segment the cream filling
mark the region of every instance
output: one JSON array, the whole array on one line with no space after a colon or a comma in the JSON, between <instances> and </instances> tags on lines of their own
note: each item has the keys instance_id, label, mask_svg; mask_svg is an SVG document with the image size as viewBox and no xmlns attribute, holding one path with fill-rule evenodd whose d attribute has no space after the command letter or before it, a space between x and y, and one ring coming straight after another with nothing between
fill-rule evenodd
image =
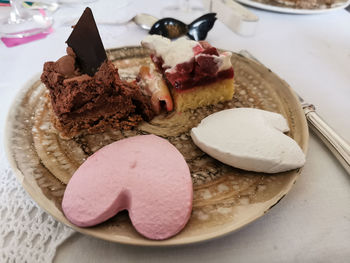
<instances>
[{"instance_id":1,"label":"cream filling","mask_svg":"<svg viewBox=\"0 0 350 263\"><path fill-rule=\"evenodd\" d=\"M146 47L154 51L156 56L160 57L164 60L163 68L167 68L166 72L171 74L176 73L176 65L188 62L194 57L194 53L193 48L200 44L195 41L186 39L185 37L172 41L170 39L157 35L149 35L141 42L142 46ZM218 72L228 69L232 67L231 60L232 52L224 52L218 56L213 55L209 55L214 57L214 61L218 66ZM206 54L199 54L196 56L209 56Z\"/></svg>"},{"instance_id":2,"label":"cream filling","mask_svg":"<svg viewBox=\"0 0 350 263\"><path fill-rule=\"evenodd\" d=\"M162 58L164 62L163 68L175 68L179 64L190 61L194 56L193 48L200 44L195 41L184 38L180 38L174 41L168 39L158 35L149 35L142 41L142 45L155 51L155 55Z\"/></svg>"}]
</instances>

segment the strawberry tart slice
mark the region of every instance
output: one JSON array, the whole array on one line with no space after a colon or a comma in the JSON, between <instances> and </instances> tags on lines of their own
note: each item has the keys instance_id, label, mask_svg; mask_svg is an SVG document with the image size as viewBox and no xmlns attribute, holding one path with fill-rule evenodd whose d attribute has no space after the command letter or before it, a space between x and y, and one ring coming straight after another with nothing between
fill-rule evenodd
<instances>
[{"instance_id":1,"label":"strawberry tart slice","mask_svg":"<svg viewBox=\"0 0 350 263\"><path fill-rule=\"evenodd\" d=\"M225 101L231 100L234 93L234 73L231 61L232 52L225 52L219 53L217 49L211 46L208 42L202 41L198 42L184 38L180 38L174 41L158 35L148 35L142 42L142 46L151 49L151 59L166 80L173 98L176 111L180 112Z\"/></svg>"}]
</instances>

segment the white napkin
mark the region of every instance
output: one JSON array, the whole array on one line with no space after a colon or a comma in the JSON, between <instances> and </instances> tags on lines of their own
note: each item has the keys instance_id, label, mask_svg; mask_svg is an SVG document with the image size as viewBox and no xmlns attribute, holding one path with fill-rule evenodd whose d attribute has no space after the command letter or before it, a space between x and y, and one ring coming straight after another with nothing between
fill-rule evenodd
<instances>
[{"instance_id":1,"label":"white napkin","mask_svg":"<svg viewBox=\"0 0 350 263\"><path fill-rule=\"evenodd\" d=\"M0 248L0 262L37 262L39 263L52 262L58 246L74 233L73 230L58 222L35 204L16 179L14 174L8 165L3 153L0 153ZM3 149L0 143L1 150Z\"/></svg>"}]
</instances>

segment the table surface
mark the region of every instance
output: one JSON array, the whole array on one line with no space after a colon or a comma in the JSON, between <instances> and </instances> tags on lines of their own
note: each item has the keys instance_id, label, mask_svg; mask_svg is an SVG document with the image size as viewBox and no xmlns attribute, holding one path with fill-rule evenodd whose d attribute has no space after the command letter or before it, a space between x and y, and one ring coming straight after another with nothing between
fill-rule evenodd
<instances>
[{"instance_id":1,"label":"table surface","mask_svg":"<svg viewBox=\"0 0 350 263\"><path fill-rule=\"evenodd\" d=\"M349 262L350 250L350 177L319 139L311 132L306 164L299 179L288 195L264 216L240 230L221 238L198 244L177 247L161 248L136 247L107 242L76 233L59 247L54 262L73 262L77 259L81 262L200 262ZM350 15L346 10L342 10L316 15L298 15L282 14L254 9L249 9L260 17L255 35L251 37L243 37L236 34L218 20L207 39L214 46L236 52L245 49L249 51L268 67L289 83L291 87L308 101L316 105L318 113L346 140L350 141L350 123L348 115L350 111ZM0 128L2 137L6 115L12 101L23 84L36 73L41 72L44 61L55 60L65 53L65 41L71 32L70 28L56 22L54 32L44 39L8 49L1 42L0 47ZM105 48L119 47L129 45L138 45L147 33L130 22L123 26L99 25L100 31ZM133 8L133 12L144 12L160 17L160 10L165 4L158 1L151 5L140 1L121 8L115 13L123 15ZM82 12L83 4L68 8ZM63 8L53 15L63 18Z\"/></svg>"}]
</instances>

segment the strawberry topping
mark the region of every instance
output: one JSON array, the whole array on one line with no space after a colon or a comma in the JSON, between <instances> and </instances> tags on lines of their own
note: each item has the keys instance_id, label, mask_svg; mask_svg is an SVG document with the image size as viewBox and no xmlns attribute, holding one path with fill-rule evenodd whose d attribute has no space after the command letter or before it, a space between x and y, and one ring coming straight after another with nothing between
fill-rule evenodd
<instances>
[{"instance_id":1,"label":"strawberry topping","mask_svg":"<svg viewBox=\"0 0 350 263\"><path fill-rule=\"evenodd\" d=\"M179 90L184 90L189 89L195 86L208 84L224 79L233 78L234 73L232 67L224 70L219 71L219 66L217 60L219 54L216 48L211 46L208 42L202 41L201 40L200 44L193 47L194 57L190 61L182 63L177 65L171 69L162 67L164 63L162 58L151 54L151 58L158 68L160 70L164 73L167 79L173 87Z\"/></svg>"}]
</instances>

